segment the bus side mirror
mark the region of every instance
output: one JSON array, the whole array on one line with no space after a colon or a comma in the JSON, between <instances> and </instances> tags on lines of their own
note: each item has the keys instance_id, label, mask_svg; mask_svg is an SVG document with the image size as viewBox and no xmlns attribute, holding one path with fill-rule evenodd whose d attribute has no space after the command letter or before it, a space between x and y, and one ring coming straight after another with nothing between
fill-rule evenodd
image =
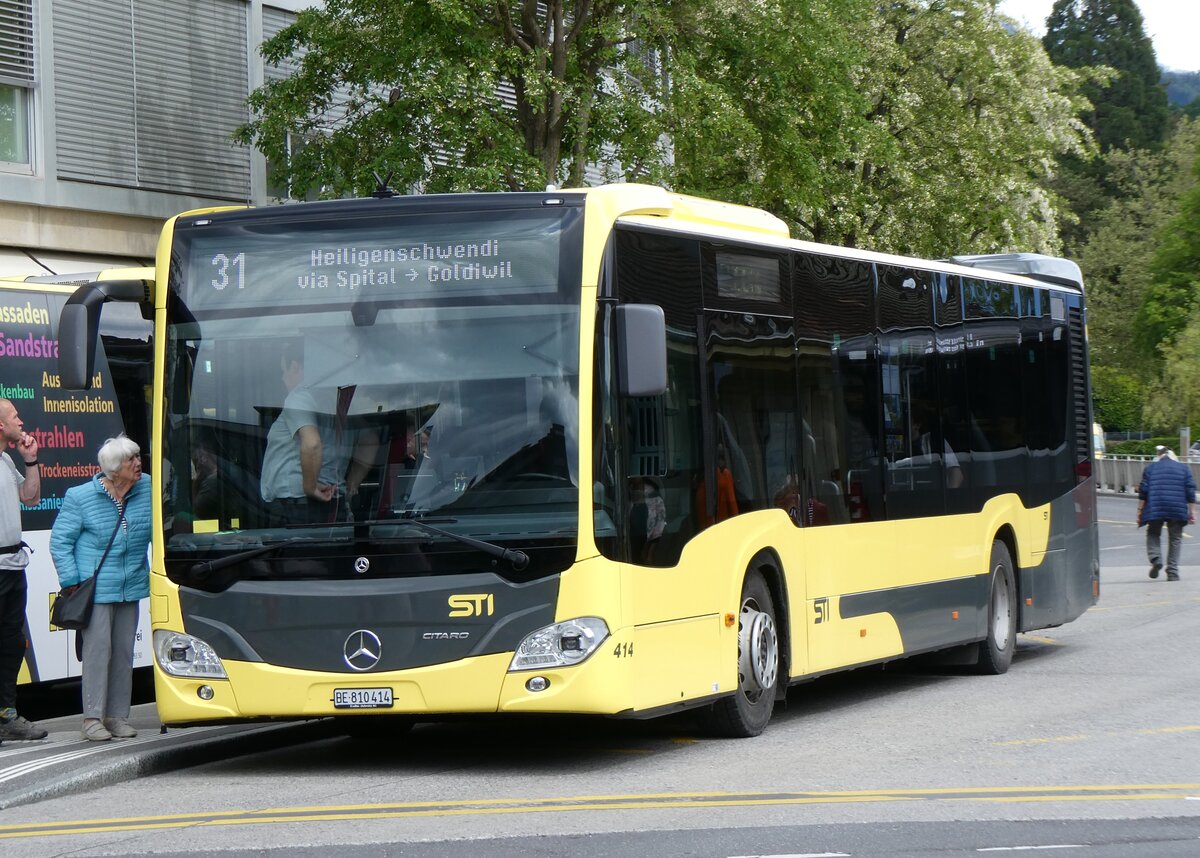
<instances>
[{"instance_id":1,"label":"bus side mirror","mask_svg":"<svg viewBox=\"0 0 1200 858\"><path fill-rule=\"evenodd\" d=\"M651 397L663 394L667 388L667 358L665 317L661 306L645 304L625 304L617 307L615 313L615 333L617 340L618 391L621 395L629 397Z\"/></svg>"},{"instance_id":2,"label":"bus side mirror","mask_svg":"<svg viewBox=\"0 0 1200 858\"><path fill-rule=\"evenodd\" d=\"M58 338L59 342L59 369L61 388L71 390L90 390L93 376L101 310L103 303L111 300L145 302L149 293L147 281L139 280L108 280L84 284L71 295L60 314Z\"/></svg>"}]
</instances>

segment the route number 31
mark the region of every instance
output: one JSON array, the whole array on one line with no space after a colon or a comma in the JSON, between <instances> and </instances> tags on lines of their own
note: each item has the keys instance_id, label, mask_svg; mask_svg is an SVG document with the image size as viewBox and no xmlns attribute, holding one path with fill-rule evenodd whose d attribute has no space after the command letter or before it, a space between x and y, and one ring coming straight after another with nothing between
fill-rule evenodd
<instances>
[{"instance_id":1,"label":"route number 31","mask_svg":"<svg viewBox=\"0 0 1200 858\"><path fill-rule=\"evenodd\" d=\"M212 263L216 271L216 275L211 281L211 285L218 290L224 290L231 283L231 274L236 280L237 289L244 289L245 282L244 261L244 253L239 253L231 258L223 253L218 253L213 258Z\"/></svg>"}]
</instances>

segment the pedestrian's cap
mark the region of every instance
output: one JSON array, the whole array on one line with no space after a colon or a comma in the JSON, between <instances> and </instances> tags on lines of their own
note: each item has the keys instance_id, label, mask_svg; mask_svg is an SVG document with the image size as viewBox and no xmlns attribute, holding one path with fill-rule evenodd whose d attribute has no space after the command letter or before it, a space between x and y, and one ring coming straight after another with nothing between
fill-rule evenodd
<instances>
[{"instance_id":1,"label":"pedestrian's cap","mask_svg":"<svg viewBox=\"0 0 1200 858\"><path fill-rule=\"evenodd\" d=\"M1157 445L1155 449L1156 454L1161 454L1166 451L1167 448L1163 445Z\"/></svg>"}]
</instances>

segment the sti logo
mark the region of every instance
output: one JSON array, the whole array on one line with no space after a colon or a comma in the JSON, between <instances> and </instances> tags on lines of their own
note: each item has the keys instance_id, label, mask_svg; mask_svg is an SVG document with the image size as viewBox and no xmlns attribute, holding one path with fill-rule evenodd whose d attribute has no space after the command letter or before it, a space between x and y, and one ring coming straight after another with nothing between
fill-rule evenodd
<instances>
[{"instance_id":1,"label":"sti logo","mask_svg":"<svg viewBox=\"0 0 1200 858\"><path fill-rule=\"evenodd\" d=\"M491 616L494 612L494 599L493 594L455 594L448 597L448 604L451 609L448 616L452 618L458 617Z\"/></svg>"}]
</instances>

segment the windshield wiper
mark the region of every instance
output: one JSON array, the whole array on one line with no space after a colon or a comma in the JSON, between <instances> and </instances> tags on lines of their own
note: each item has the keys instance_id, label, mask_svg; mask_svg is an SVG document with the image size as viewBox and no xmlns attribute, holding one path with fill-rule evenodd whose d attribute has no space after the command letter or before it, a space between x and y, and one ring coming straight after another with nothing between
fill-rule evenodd
<instances>
[{"instance_id":1,"label":"windshield wiper","mask_svg":"<svg viewBox=\"0 0 1200 858\"><path fill-rule=\"evenodd\" d=\"M268 545L233 553L213 560L199 562L193 565L190 571L192 575L202 578L234 564L266 554L288 545L301 542L314 541L311 537L293 537L282 541Z\"/></svg>"},{"instance_id":2,"label":"windshield wiper","mask_svg":"<svg viewBox=\"0 0 1200 858\"><path fill-rule=\"evenodd\" d=\"M523 571L529 565L529 556L521 549L511 549L492 543L442 529L415 518L404 517L395 519L379 519L356 522L337 523L346 526L401 525L413 525L425 531L463 544L480 551L489 556L507 561L516 572ZM439 521L454 522L454 518L439 519Z\"/></svg>"},{"instance_id":3,"label":"windshield wiper","mask_svg":"<svg viewBox=\"0 0 1200 858\"><path fill-rule=\"evenodd\" d=\"M378 525L413 525L422 530L457 542L509 563L516 572L523 571L529 565L529 557L524 551L509 548L442 529L415 518L394 518L324 523L317 526L323 529L357 528ZM191 574L203 577L240 562L266 554L285 546L302 542L325 542L321 537L297 536L274 543L239 552L209 561L197 562L191 569ZM446 518L437 521L451 523L456 519Z\"/></svg>"}]
</instances>

